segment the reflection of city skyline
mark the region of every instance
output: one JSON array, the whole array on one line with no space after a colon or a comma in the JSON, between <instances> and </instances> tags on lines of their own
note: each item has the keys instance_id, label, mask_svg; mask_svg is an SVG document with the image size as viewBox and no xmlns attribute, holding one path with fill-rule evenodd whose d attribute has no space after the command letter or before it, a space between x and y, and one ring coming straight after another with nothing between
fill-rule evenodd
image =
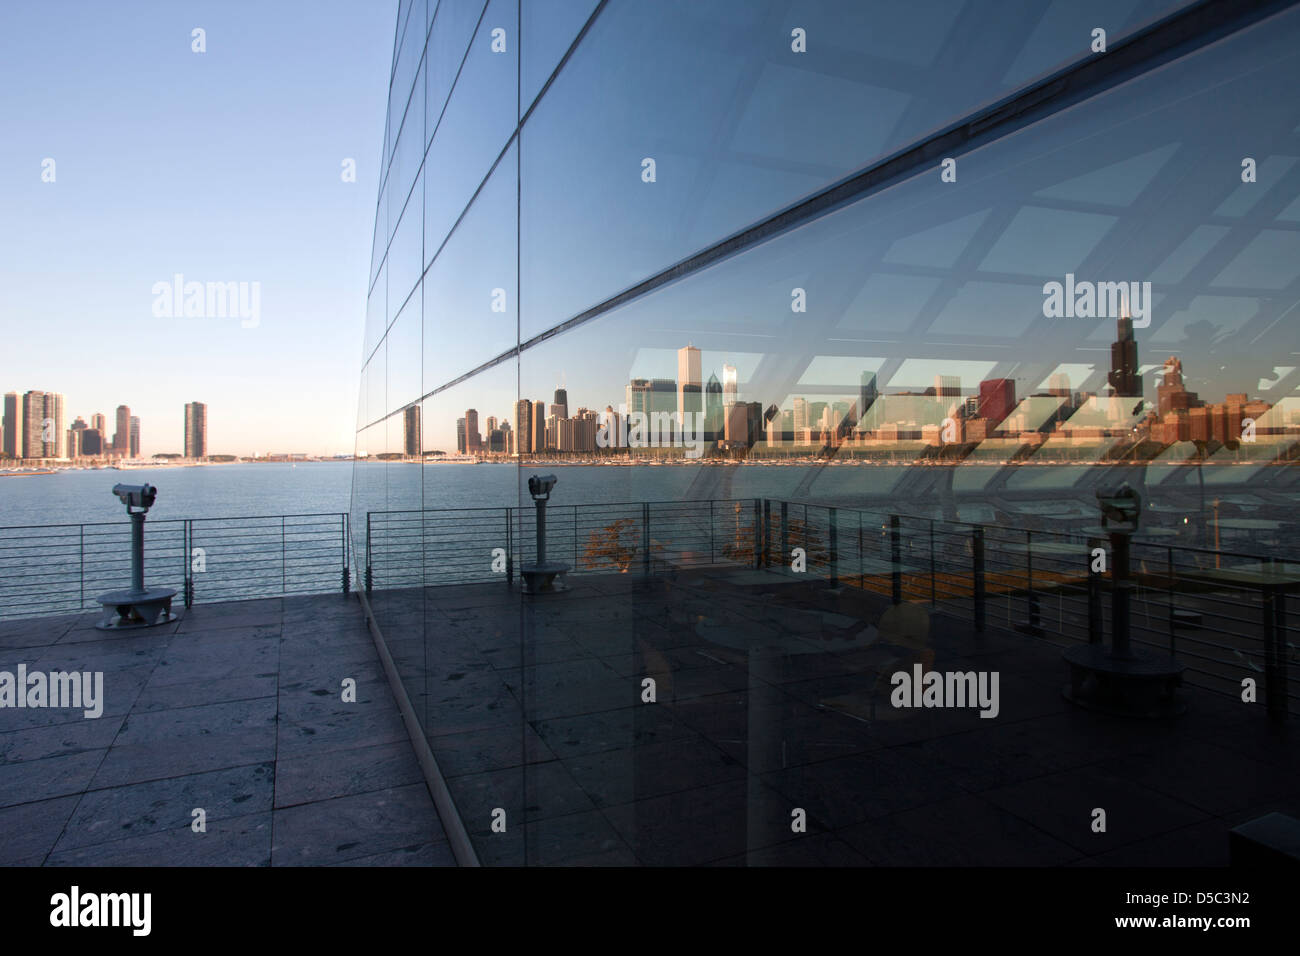
<instances>
[{"instance_id":1,"label":"reflection of city skyline","mask_svg":"<svg viewBox=\"0 0 1300 956\"><path fill-rule=\"evenodd\" d=\"M1131 458L1150 458L1177 441L1232 448L1294 422L1269 415L1275 405L1244 393L1227 393L1222 402L1207 402L1185 386L1181 359L1171 355L1163 365L1154 403L1146 401L1132 318L1119 317L1105 394L1075 389L1068 372L1051 372L1041 389L1018 397L1015 378L984 378L968 395L959 375L935 374L933 385L922 390L881 391L875 370L862 369L857 395L851 398L788 396L786 407L741 400L739 369L728 360L705 379L699 350L689 343L677 351L677 378L631 378L622 401L592 408L580 406L570 416L568 388L557 388L551 405L533 398L515 401L512 420L489 415L479 431L478 409L470 409L456 422L458 455L515 457L551 454L608 455L661 445L658 441L627 443L628 421L642 416L656 436L666 429L664 445L679 445L695 426L712 456L735 457L769 451L824 455L893 443L914 442L927 449L948 446L970 450L988 440L1010 441L1031 449L1059 436L1086 447L1109 440L1126 444ZM407 408L404 450L409 457L418 454L419 406Z\"/></svg>"}]
</instances>

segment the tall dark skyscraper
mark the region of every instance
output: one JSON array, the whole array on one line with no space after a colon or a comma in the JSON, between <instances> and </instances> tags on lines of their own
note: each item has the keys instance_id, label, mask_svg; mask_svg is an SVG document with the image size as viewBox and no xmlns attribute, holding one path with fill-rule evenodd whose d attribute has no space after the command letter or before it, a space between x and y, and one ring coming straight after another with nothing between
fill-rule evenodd
<instances>
[{"instance_id":1,"label":"tall dark skyscraper","mask_svg":"<svg viewBox=\"0 0 1300 956\"><path fill-rule=\"evenodd\" d=\"M130 422L130 410L128 406L121 405L116 408L116 426L113 438L113 450L115 455L126 456L129 452Z\"/></svg>"},{"instance_id":2,"label":"tall dark skyscraper","mask_svg":"<svg viewBox=\"0 0 1300 956\"><path fill-rule=\"evenodd\" d=\"M557 388L554 393L554 400L552 408L553 413L559 418L568 418L568 407L567 390L564 388Z\"/></svg>"},{"instance_id":3,"label":"tall dark skyscraper","mask_svg":"<svg viewBox=\"0 0 1300 956\"><path fill-rule=\"evenodd\" d=\"M4 457L16 459L23 457L25 452L23 404L22 396L15 392L4 394L3 417L4 444L2 451Z\"/></svg>"},{"instance_id":4,"label":"tall dark skyscraper","mask_svg":"<svg viewBox=\"0 0 1300 956\"><path fill-rule=\"evenodd\" d=\"M479 427L477 409L466 409L465 418L465 450L470 453L475 453L481 450L482 442Z\"/></svg>"},{"instance_id":5,"label":"tall dark skyscraper","mask_svg":"<svg viewBox=\"0 0 1300 956\"><path fill-rule=\"evenodd\" d=\"M532 402L526 399L521 399L515 402L515 416L516 452L521 455L527 455L533 450L532 441Z\"/></svg>"},{"instance_id":6,"label":"tall dark skyscraper","mask_svg":"<svg viewBox=\"0 0 1300 956\"><path fill-rule=\"evenodd\" d=\"M132 415L129 419L129 456L134 459L139 457L141 444L140 439L140 418Z\"/></svg>"},{"instance_id":7,"label":"tall dark skyscraper","mask_svg":"<svg viewBox=\"0 0 1300 956\"><path fill-rule=\"evenodd\" d=\"M404 451L407 456L419 456L421 452L421 410L419 405L412 405L407 407L404 413Z\"/></svg>"},{"instance_id":8,"label":"tall dark skyscraper","mask_svg":"<svg viewBox=\"0 0 1300 956\"><path fill-rule=\"evenodd\" d=\"M185 407L184 452L185 458L200 459L207 457L206 405L199 402L190 402Z\"/></svg>"},{"instance_id":9,"label":"tall dark skyscraper","mask_svg":"<svg viewBox=\"0 0 1300 956\"><path fill-rule=\"evenodd\" d=\"M1117 321L1117 340L1111 345L1111 370L1108 376L1108 381L1115 396L1124 397L1141 397L1143 393L1142 382L1139 373L1137 344L1134 335L1132 319L1128 316L1122 316Z\"/></svg>"},{"instance_id":10,"label":"tall dark skyscraper","mask_svg":"<svg viewBox=\"0 0 1300 956\"><path fill-rule=\"evenodd\" d=\"M990 427L994 427L1009 416L1016 405L1015 383L1013 379L1000 378L980 381L977 408L978 415L992 423Z\"/></svg>"}]
</instances>

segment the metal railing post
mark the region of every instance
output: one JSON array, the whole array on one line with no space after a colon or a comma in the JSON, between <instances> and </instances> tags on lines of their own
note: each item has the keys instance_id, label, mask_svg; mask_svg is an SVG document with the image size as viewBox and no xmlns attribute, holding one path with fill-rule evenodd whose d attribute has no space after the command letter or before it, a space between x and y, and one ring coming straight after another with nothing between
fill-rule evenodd
<instances>
[{"instance_id":1,"label":"metal railing post","mask_svg":"<svg viewBox=\"0 0 1300 956\"><path fill-rule=\"evenodd\" d=\"M183 599L185 608L192 608L195 596L195 585L193 573L193 519L184 520L183 535L184 585Z\"/></svg>"},{"instance_id":2,"label":"metal railing post","mask_svg":"<svg viewBox=\"0 0 1300 956\"><path fill-rule=\"evenodd\" d=\"M1168 612L1169 649L1172 656L1175 652L1176 626L1175 603L1176 588L1175 583L1175 568L1173 554L1173 547L1168 547L1167 552L1167 578Z\"/></svg>"},{"instance_id":3,"label":"metal railing post","mask_svg":"<svg viewBox=\"0 0 1300 956\"><path fill-rule=\"evenodd\" d=\"M1104 626L1101 596L1101 573L1096 569L1093 554L1098 543L1097 539L1090 539L1088 543L1087 564L1087 597L1088 635L1090 644L1101 644L1103 640Z\"/></svg>"},{"instance_id":4,"label":"metal railing post","mask_svg":"<svg viewBox=\"0 0 1300 956\"><path fill-rule=\"evenodd\" d=\"M1026 529L1026 560L1027 592L1029 627L1033 633L1037 633L1041 630L1040 611L1038 599L1034 586L1033 573L1033 560L1032 531Z\"/></svg>"},{"instance_id":5,"label":"metal railing post","mask_svg":"<svg viewBox=\"0 0 1300 956\"><path fill-rule=\"evenodd\" d=\"M286 549L285 524L285 516L281 515L281 552L282 574L282 594L287 593L286 578L286 564L287 560Z\"/></svg>"},{"instance_id":6,"label":"metal railing post","mask_svg":"<svg viewBox=\"0 0 1300 956\"><path fill-rule=\"evenodd\" d=\"M349 517L348 513L341 513L341 533L342 537L341 558L342 572L341 576L342 588L342 593L346 595L350 592L350 570L348 558L349 546Z\"/></svg>"},{"instance_id":7,"label":"metal railing post","mask_svg":"<svg viewBox=\"0 0 1300 956\"><path fill-rule=\"evenodd\" d=\"M754 569L761 569L762 553L761 514L761 502L759 498L754 498L753 503L754 529Z\"/></svg>"},{"instance_id":8,"label":"metal railing post","mask_svg":"<svg viewBox=\"0 0 1300 956\"><path fill-rule=\"evenodd\" d=\"M643 573L648 577L651 572L651 557L650 550L651 546L650 529L650 509L649 502L644 502L642 508L642 539L643 561Z\"/></svg>"},{"instance_id":9,"label":"metal railing post","mask_svg":"<svg viewBox=\"0 0 1300 956\"><path fill-rule=\"evenodd\" d=\"M1288 713L1286 659L1286 645L1284 632L1282 595L1280 585L1271 582L1263 589L1263 620L1265 668L1264 675L1266 711L1271 720L1285 720ZM1274 577L1275 559L1268 558L1269 578Z\"/></svg>"},{"instance_id":10,"label":"metal railing post","mask_svg":"<svg viewBox=\"0 0 1300 956\"><path fill-rule=\"evenodd\" d=\"M833 507L828 509L830 553L830 564L829 585L831 589L839 588L838 571L838 545L837 510Z\"/></svg>"},{"instance_id":11,"label":"metal railing post","mask_svg":"<svg viewBox=\"0 0 1300 956\"><path fill-rule=\"evenodd\" d=\"M973 528L972 546L973 550L973 582L974 624L976 632L983 632L985 628L986 613L984 528L977 526Z\"/></svg>"},{"instance_id":12,"label":"metal railing post","mask_svg":"<svg viewBox=\"0 0 1300 956\"><path fill-rule=\"evenodd\" d=\"M505 510L506 538L506 562L507 584L511 588L513 581L513 545L512 522L512 509L508 506Z\"/></svg>"},{"instance_id":13,"label":"metal railing post","mask_svg":"<svg viewBox=\"0 0 1300 956\"><path fill-rule=\"evenodd\" d=\"M931 602L932 606L937 605L936 594L936 561L934 527L934 521L930 518L929 525L930 574L930 580Z\"/></svg>"},{"instance_id":14,"label":"metal railing post","mask_svg":"<svg viewBox=\"0 0 1300 956\"><path fill-rule=\"evenodd\" d=\"M80 556L79 585L79 609L84 607L84 583L85 566L84 551L84 523L79 526L79 552Z\"/></svg>"},{"instance_id":15,"label":"metal railing post","mask_svg":"<svg viewBox=\"0 0 1300 956\"><path fill-rule=\"evenodd\" d=\"M771 562L771 516L770 499L763 498L763 526L764 530L763 541L763 556L764 554L763 567L770 570Z\"/></svg>"},{"instance_id":16,"label":"metal railing post","mask_svg":"<svg viewBox=\"0 0 1300 956\"><path fill-rule=\"evenodd\" d=\"M790 560L789 533L788 510L788 502L782 501L780 505L781 537L781 551L782 555L781 562L784 568Z\"/></svg>"},{"instance_id":17,"label":"metal railing post","mask_svg":"<svg viewBox=\"0 0 1300 956\"><path fill-rule=\"evenodd\" d=\"M366 555L364 588L367 595L372 593L373 585L372 530L372 513L367 511L366 520Z\"/></svg>"},{"instance_id":18,"label":"metal railing post","mask_svg":"<svg viewBox=\"0 0 1300 956\"><path fill-rule=\"evenodd\" d=\"M902 603L901 546L900 521L899 515L890 515L890 522L891 584L892 603L897 605Z\"/></svg>"},{"instance_id":19,"label":"metal railing post","mask_svg":"<svg viewBox=\"0 0 1300 956\"><path fill-rule=\"evenodd\" d=\"M713 565L715 552L715 531L714 508L714 500L710 498L709 505L709 519L710 541L710 565Z\"/></svg>"}]
</instances>

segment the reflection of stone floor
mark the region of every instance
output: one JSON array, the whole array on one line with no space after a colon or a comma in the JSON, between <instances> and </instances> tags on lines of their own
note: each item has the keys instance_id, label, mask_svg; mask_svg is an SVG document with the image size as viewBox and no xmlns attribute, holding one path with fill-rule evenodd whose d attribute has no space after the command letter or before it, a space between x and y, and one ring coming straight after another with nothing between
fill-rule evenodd
<instances>
[{"instance_id":1,"label":"reflection of stone floor","mask_svg":"<svg viewBox=\"0 0 1300 956\"><path fill-rule=\"evenodd\" d=\"M502 585L374 593L372 604L478 854L488 864L587 864L1170 865L1227 863L1227 828L1275 809L1300 816L1300 776L1295 729L1269 725L1263 707L1184 687L1189 713L1173 723L1120 721L1073 709L1060 695L1067 676L1058 647L998 630L977 636L967 624L936 615L922 648L882 638L885 599L848 588L838 595L764 572L705 571L672 577L573 576L569 593L522 600ZM982 720L975 709L894 710L888 703L889 676L929 651L934 669L999 671L1001 714ZM792 833L791 814L797 807L807 812L807 833ZM1107 811L1106 833L1092 832L1093 808ZM656 680L657 702L641 702L646 677ZM506 810L506 833L491 831L496 808Z\"/></svg>"},{"instance_id":2,"label":"reflection of stone floor","mask_svg":"<svg viewBox=\"0 0 1300 956\"><path fill-rule=\"evenodd\" d=\"M91 627L97 615L0 622L0 671L90 670L104 672L104 716L93 720L67 709L1 709L0 719L0 863L14 865L428 865L454 862L357 602L332 595L204 605L185 612L179 622L142 631L105 633ZM357 680L356 703L341 703L341 680ZM193 808L206 811L206 833L191 830Z\"/></svg>"}]
</instances>

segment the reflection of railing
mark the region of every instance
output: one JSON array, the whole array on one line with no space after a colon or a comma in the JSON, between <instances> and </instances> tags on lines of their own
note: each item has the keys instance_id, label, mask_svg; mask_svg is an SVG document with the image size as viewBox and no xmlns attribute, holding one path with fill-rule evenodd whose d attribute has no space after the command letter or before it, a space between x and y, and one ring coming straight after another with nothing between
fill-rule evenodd
<instances>
[{"instance_id":1,"label":"reflection of railing","mask_svg":"<svg viewBox=\"0 0 1300 956\"><path fill-rule=\"evenodd\" d=\"M764 501L764 539L780 542L778 551L768 550L764 566L790 571L792 548L805 547L808 572L835 585L844 584L888 595L893 603L923 602L971 621L979 632L992 622L1039 637L1099 642L1112 628L1110 593L1115 578L1109 543L1103 535L1038 531L810 504ZM1135 646L1174 652L1187 664L1188 682L1240 696L1244 677L1256 679L1272 714L1285 713L1290 694L1286 684L1288 664L1300 661L1286 625L1286 595L1300 588L1300 563L1270 557L1161 544L1139 538L1132 542L1131 577L1135 584L1130 614L1131 638ZM792 533L794 519L803 520L803 534Z\"/></svg>"},{"instance_id":2,"label":"reflection of railing","mask_svg":"<svg viewBox=\"0 0 1300 956\"><path fill-rule=\"evenodd\" d=\"M144 526L146 585L175 588L187 607L194 603L349 590L348 514L301 514L226 518L152 519ZM0 528L0 618L21 618L98 608L97 594L129 586L131 528L128 522Z\"/></svg>"},{"instance_id":3,"label":"reflection of railing","mask_svg":"<svg viewBox=\"0 0 1300 956\"><path fill-rule=\"evenodd\" d=\"M824 579L830 587L847 586L877 592L894 603L924 603L972 622L977 632L996 624L1046 639L1100 642L1112 627L1110 599L1114 576L1107 539L1087 534L1048 532L768 499L553 506L548 511L547 554L571 567L571 573L656 573L679 568L721 566L764 568L799 580ZM1257 678L1272 713L1285 713L1287 697L1286 670L1298 658L1286 626L1286 594L1300 588L1300 563L1237 553L1167 545L1139 539L1132 542L1131 640L1135 646L1171 651L1187 664L1188 681L1223 693L1241 694L1243 677ZM515 580L516 569L536 552L532 507L485 509L373 512L367 515L365 571L368 589Z\"/></svg>"}]
</instances>

